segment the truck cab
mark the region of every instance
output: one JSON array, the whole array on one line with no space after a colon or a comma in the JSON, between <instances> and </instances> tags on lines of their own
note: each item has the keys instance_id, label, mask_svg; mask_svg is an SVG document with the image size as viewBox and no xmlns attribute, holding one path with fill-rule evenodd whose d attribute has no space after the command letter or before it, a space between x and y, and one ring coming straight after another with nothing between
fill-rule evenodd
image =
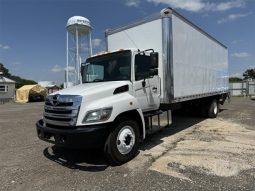
<instances>
[{"instance_id":1,"label":"truck cab","mask_svg":"<svg viewBox=\"0 0 255 191\"><path fill-rule=\"evenodd\" d=\"M96 147L103 147L106 155L109 160L115 163L122 163L127 161L134 157L137 151L139 141L145 138L146 127L148 130L156 120L151 117L159 115L160 97L160 79L158 75L158 54L151 49L142 51L135 49L129 49L110 52L106 52L89 58L81 65L81 70L82 84L65 89L50 95L46 98L43 119L37 122L37 132L40 139L62 146L87 148Z\"/></svg>"},{"instance_id":2,"label":"truck cab","mask_svg":"<svg viewBox=\"0 0 255 191\"><path fill-rule=\"evenodd\" d=\"M136 99L139 105L139 108L144 112L158 109L160 102L160 82L159 77L157 72L158 64L158 54L150 50L143 51L135 50L120 50L113 52L109 52L87 59L87 62L82 64L82 83L88 83L103 82L107 84L115 83L117 87L117 82L127 84L117 88L114 94L122 93L126 91Z\"/></svg>"}]
</instances>

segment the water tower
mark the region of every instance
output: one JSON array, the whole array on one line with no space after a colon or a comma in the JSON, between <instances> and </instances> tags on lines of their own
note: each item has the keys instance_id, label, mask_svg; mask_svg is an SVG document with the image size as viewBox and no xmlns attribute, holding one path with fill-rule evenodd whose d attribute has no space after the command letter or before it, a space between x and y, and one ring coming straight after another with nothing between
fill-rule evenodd
<instances>
[{"instance_id":1,"label":"water tower","mask_svg":"<svg viewBox=\"0 0 255 191\"><path fill-rule=\"evenodd\" d=\"M87 18L79 16L74 16L68 19L66 27L67 31L66 48L67 46L66 55L66 61L67 59L66 67L65 86L66 88L71 86L80 84L81 83L81 79L80 70L81 63L85 62L86 58L92 55L91 33L92 26L91 28L90 22Z\"/></svg>"}]
</instances>

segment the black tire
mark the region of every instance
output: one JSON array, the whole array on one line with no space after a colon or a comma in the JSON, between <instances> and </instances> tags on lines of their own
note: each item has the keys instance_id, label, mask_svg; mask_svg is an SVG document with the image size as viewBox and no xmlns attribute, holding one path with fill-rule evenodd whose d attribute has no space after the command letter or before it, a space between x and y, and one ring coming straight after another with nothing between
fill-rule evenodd
<instances>
[{"instance_id":1,"label":"black tire","mask_svg":"<svg viewBox=\"0 0 255 191\"><path fill-rule=\"evenodd\" d=\"M219 112L219 103L217 99L214 99L209 103L208 108L208 117L211 118L216 118Z\"/></svg>"},{"instance_id":2,"label":"black tire","mask_svg":"<svg viewBox=\"0 0 255 191\"><path fill-rule=\"evenodd\" d=\"M119 165L129 161L136 156L138 152L139 138L139 128L137 122L131 119L125 118L121 118L115 123L113 131L110 133L105 143L104 150L105 155L106 157L109 161L110 162L115 165ZM132 132L132 136L127 135L125 140L127 140L123 142L127 142L126 146L133 145L133 146L129 148L132 148L129 152L125 153L121 153L119 149L117 148L121 145L121 141L116 139L120 138L120 133L122 136L122 134L124 130ZM134 140L132 137L134 134ZM128 138L129 141L127 141Z\"/></svg>"}]
</instances>

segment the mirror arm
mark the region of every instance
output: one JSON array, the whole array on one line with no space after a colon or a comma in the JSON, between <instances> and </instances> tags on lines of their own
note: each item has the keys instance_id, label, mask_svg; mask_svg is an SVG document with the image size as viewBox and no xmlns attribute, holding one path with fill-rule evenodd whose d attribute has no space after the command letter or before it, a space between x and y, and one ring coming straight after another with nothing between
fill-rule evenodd
<instances>
[{"instance_id":1,"label":"mirror arm","mask_svg":"<svg viewBox=\"0 0 255 191\"><path fill-rule=\"evenodd\" d=\"M146 82L144 77L144 80L142 82L142 87L144 88L146 86Z\"/></svg>"}]
</instances>

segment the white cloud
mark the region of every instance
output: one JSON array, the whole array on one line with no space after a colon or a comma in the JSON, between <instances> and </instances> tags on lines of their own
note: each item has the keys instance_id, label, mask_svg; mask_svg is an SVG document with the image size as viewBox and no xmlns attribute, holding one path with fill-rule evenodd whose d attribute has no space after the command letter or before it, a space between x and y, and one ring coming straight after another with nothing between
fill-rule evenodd
<instances>
[{"instance_id":1,"label":"white cloud","mask_svg":"<svg viewBox=\"0 0 255 191\"><path fill-rule=\"evenodd\" d=\"M250 56L250 54L246 52L237 52L239 53L234 53L230 55L237 58L246 58Z\"/></svg>"},{"instance_id":2,"label":"white cloud","mask_svg":"<svg viewBox=\"0 0 255 191\"><path fill-rule=\"evenodd\" d=\"M126 6L131 7L138 7L140 5L141 1L142 0L126 0L126 4L125 2Z\"/></svg>"},{"instance_id":3,"label":"white cloud","mask_svg":"<svg viewBox=\"0 0 255 191\"><path fill-rule=\"evenodd\" d=\"M146 0L149 2L155 3L156 5L159 4L165 4L171 6L173 8L177 8L189 11L196 12L201 10L205 8L206 4L201 0Z\"/></svg>"},{"instance_id":4,"label":"white cloud","mask_svg":"<svg viewBox=\"0 0 255 191\"><path fill-rule=\"evenodd\" d=\"M226 17L219 20L216 22L219 24L226 22L235 20L241 18L246 17L252 14L252 12L247 12L249 13L239 14L231 14Z\"/></svg>"},{"instance_id":5,"label":"white cloud","mask_svg":"<svg viewBox=\"0 0 255 191\"><path fill-rule=\"evenodd\" d=\"M169 6L173 8L182 9L188 11L194 12L205 11L224 11L235 8L244 7L245 5L245 1L243 0L230 0L225 2L215 3L210 1L204 0L147 0L147 2L152 3L156 4L154 5L163 4ZM137 7L140 5L141 1L142 0L126 0L126 5L129 6Z\"/></svg>"},{"instance_id":6,"label":"white cloud","mask_svg":"<svg viewBox=\"0 0 255 191\"><path fill-rule=\"evenodd\" d=\"M222 2L218 4L217 3L214 7L214 9L217 11L224 11L234 8L244 7L245 5L245 4L244 0L231 0L233 1Z\"/></svg>"},{"instance_id":7,"label":"white cloud","mask_svg":"<svg viewBox=\"0 0 255 191\"><path fill-rule=\"evenodd\" d=\"M74 72L75 71L75 67L73 66L68 66L68 72ZM65 67L64 69L66 72L67 68L67 67Z\"/></svg>"},{"instance_id":8,"label":"white cloud","mask_svg":"<svg viewBox=\"0 0 255 191\"><path fill-rule=\"evenodd\" d=\"M64 71L64 69L59 65L54 65L52 69L50 70L55 73Z\"/></svg>"},{"instance_id":9,"label":"white cloud","mask_svg":"<svg viewBox=\"0 0 255 191\"><path fill-rule=\"evenodd\" d=\"M234 44L238 44L243 42L243 40L234 40L230 43Z\"/></svg>"},{"instance_id":10,"label":"white cloud","mask_svg":"<svg viewBox=\"0 0 255 191\"><path fill-rule=\"evenodd\" d=\"M12 63L12 64L16 66L21 65L21 62L17 61Z\"/></svg>"},{"instance_id":11,"label":"white cloud","mask_svg":"<svg viewBox=\"0 0 255 191\"><path fill-rule=\"evenodd\" d=\"M105 50L105 46L104 41L103 41L100 39L96 38L92 40L93 53L96 54L94 53L103 52L101 51Z\"/></svg>"},{"instance_id":12,"label":"white cloud","mask_svg":"<svg viewBox=\"0 0 255 191\"><path fill-rule=\"evenodd\" d=\"M232 74L228 77L237 77L241 78L242 76L242 74L240 73L236 73Z\"/></svg>"},{"instance_id":13,"label":"white cloud","mask_svg":"<svg viewBox=\"0 0 255 191\"><path fill-rule=\"evenodd\" d=\"M0 49L6 50L10 49L10 46L8 45L4 45L0 44Z\"/></svg>"},{"instance_id":14,"label":"white cloud","mask_svg":"<svg viewBox=\"0 0 255 191\"><path fill-rule=\"evenodd\" d=\"M67 70L67 67L62 67L59 65L54 65L52 69L50 70L55 73L62 72ZM68 66L68 70L69 69L68 71L71 73L74 73L75 71L75 67L73 66Z\"/></svg>"},{"instance_id":15,"label":"white cloud","mask_svg":"<svg viewBox=\"0 0 255 191\"><path fill-rule=\"evenodd\" d=\"M1 48L6 50L10 48L10 46L6 45Z\"/></svg>"},{"instance_id":16,"label":"white cloud","mask_svg":"<svg viewBox=\"0 0 255 191\"><path fill-rule=\"evenodd\" d=\"M95 38L96 39L92 39L92 47L99 47L101 45L102 41L103 40L99 39Z\"/></svg>"}]
</instances>

